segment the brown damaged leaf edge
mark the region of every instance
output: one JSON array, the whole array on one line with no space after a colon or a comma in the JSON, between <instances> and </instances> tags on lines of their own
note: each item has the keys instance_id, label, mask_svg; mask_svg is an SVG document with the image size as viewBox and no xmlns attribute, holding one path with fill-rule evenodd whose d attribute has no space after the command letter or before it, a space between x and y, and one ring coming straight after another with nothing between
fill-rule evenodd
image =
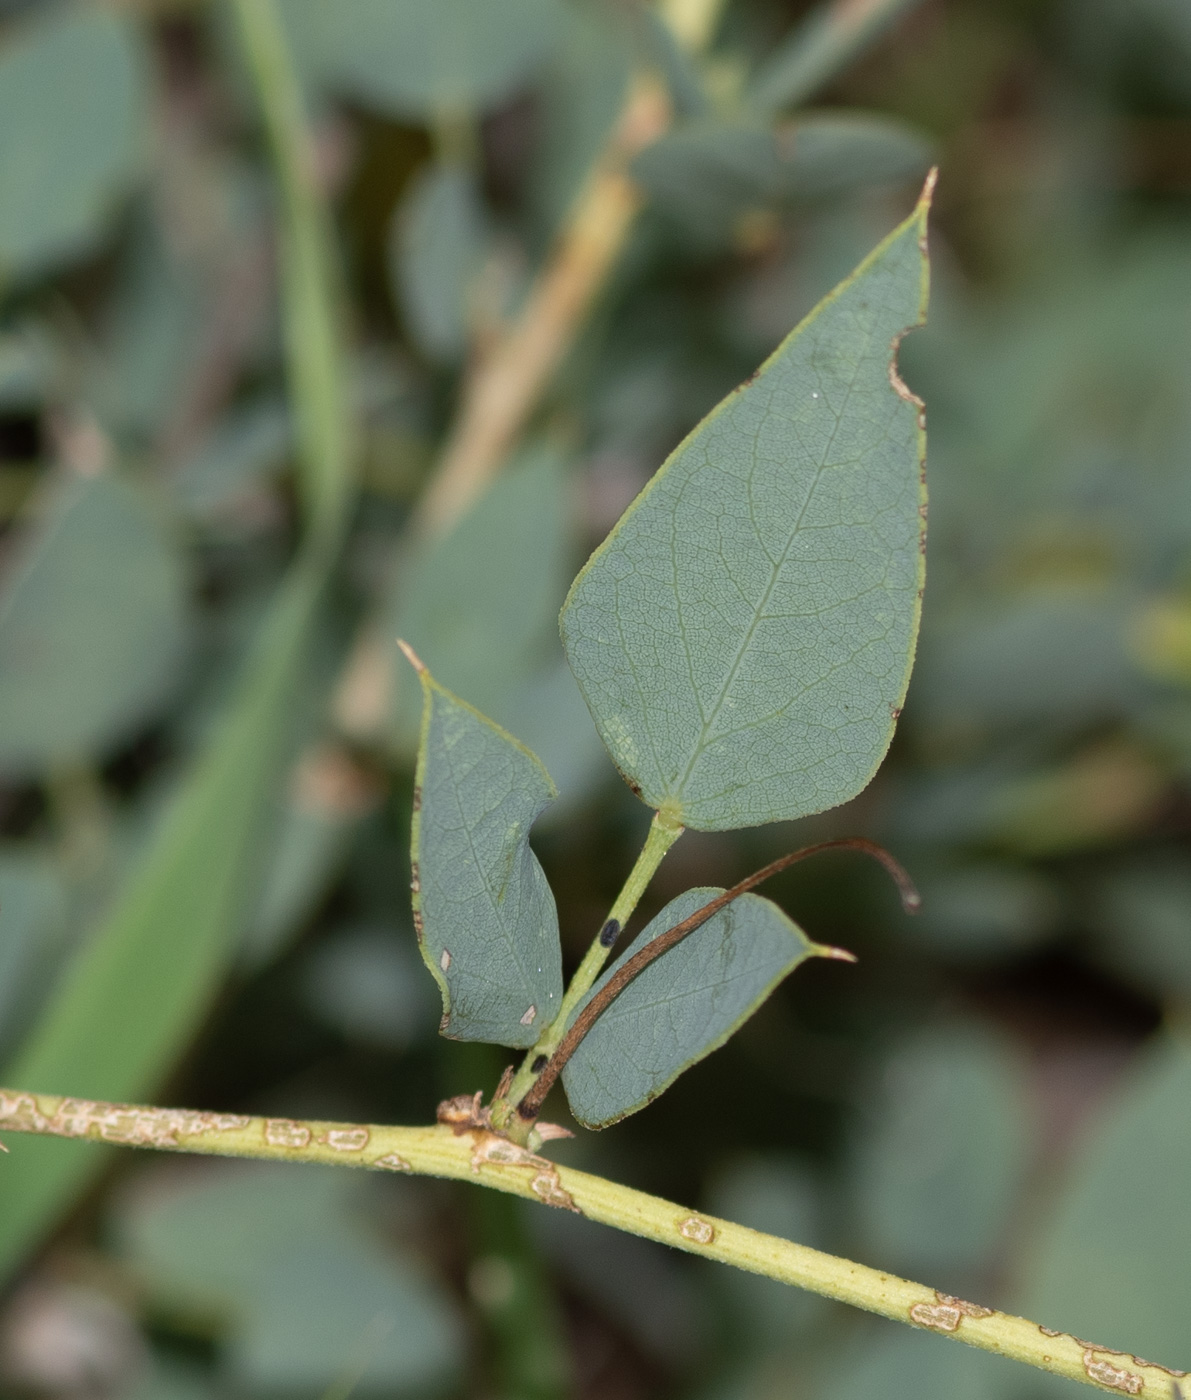
<instances>
[{"instance_id":1,"label":"brown damaged leaf edge","mask_svg":"<svg viewBox=\"0 0 1191 1400\"><path fill-rule=\"evenodd\" d=\"M1039 1327L1037 1323L969 1303L854 1262L746 1228L550 1161L533 1146L523 1149L489 1128L480 1096L448 1101L439 1109L446 1121L421 1128L256 1117L247 1115L115 1104L0 1089L0 1131L40 1134L112 1144L227 1157L321 1163L469 1181L583 1215L592 1220L852 1305L1119 1395L1140 1396L1147 1400L1184 1400L1178 1383L1184 1373Z\"/></svg>"}]
</instances>

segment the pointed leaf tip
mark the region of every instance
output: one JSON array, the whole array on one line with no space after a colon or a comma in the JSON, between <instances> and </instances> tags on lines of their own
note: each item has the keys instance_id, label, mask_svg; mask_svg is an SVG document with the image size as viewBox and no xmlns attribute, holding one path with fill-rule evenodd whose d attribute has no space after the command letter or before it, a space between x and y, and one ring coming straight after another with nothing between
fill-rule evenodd
<instances>
[{"instance_id":1,"label":"pointed leaf tip","mask_svg":"<svg viewBox=\"0 0 1191 1400\"><path fill-rule=\"evenodd\" d=\"M823 958L842 961L854 964L859 961L857 956L848 950L836 946L815 944L812 949L815 955Z\"/></svg>"},{"instance_id":2,"label":"pointed leaf tip","mask_svg":"<svg viewBox=\"0 0 1191 1400\"><path fill-rule=\"evenodd\" d=\"M922 405L896 375L896 347L907 328L924 324L928 287L925 222L934 183L929 177L917 207L784 341L751 380L728 396L674 451L575 579L560 619L566 654L607 750L641 800L693 829L719 830L803 817L847 801L868 785L887 749L909 682L924 583L925 439Z\"/></svg>"},{"instance_id":3,"label":"pointed leaf tip","mask_svg":"<svg viewBox=\"0 0 1191 1400\"><path fill-rule=\"evenodd\" d=\"M427 675L427 668L410 645L401 638L396 638L396 645L420 677Z\"/></svg>"}]
</instances>

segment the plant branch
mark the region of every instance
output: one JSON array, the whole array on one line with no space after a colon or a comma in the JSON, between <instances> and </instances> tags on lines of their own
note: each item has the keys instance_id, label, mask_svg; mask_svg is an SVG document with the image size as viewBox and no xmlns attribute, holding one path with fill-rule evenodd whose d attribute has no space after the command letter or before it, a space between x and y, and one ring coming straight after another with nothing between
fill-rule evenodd
<instances>
[{"instance_id":1,"label":"plant branch","mask_svg":"<svg viewBox=\"0 0 1191 1400\"><path fill-rule=\"evenodd\" d=\"M662 134L670 120L669 102L658 82L647 78L637 79L610 143L592 170L563 229L557 245L513 325L477 364L464 383L461 404L436 470L421 499L414 521L416 535L444 534L465 513L503 463L569 347L619 253L643 200L626 168L635 154Z\"/></svg>"},{"instance_id":2,"label":"plant branch","mask_svg":"<svg viewBox=\"0 0 1191 1400\"><path fill-rule=\"evenodd\" d=\"M798 1287L1109 1392L1155 1400L1179 1400L1177 1381L1183 1374L989 1308L982 1307L880 1271L706 1215L595 1176L558 1165L481 1127L396 1127L296 1120L110 1104L0 1089L0 1130L216 1156L320 1163L464 1180L580 1214L586 1218Z\"/></svg>"},{"instance_id":3,"label":"plant branch","mask_svg":"<svg viewBox=\"0 0 1191 1400\"><path fill-rule=\"evenodd\" d=\"M594 996L559 1041L547 1065L542 1068L531 1091L517 1105L518 1116L531 1123L540 1112L548 1092L577 1047L605 1010L646 967L657 960L735 900L780 872L812 856L830 850L853 850L876 858L895 882L906 913L917 913L922 901L908 873L886 849L862 838L844 838L811 845L785 855L753 873L650 942L625 963ZM843 950L816 945L819 955L854 962L853 955ZM568 989L567 1000L573 1008L585 991L575 998ZM555 1024L566 1025L562 1011Z\"/></svg>"},{"instance_id":4,"label":"plant branch","mask_svg":"<svg viewBox=\"0 0 1191 1400\"><path fill-rule=\"evenodd\" d=\"M537 1115L513 1114L523 1100L534 1088L542 1072L549 1064L579 1003L596 980L625 925L631 916L666 854L685 828L655 812L646 841L608 916L572 978L557 1014L528 1052L504 1094L498 1094L492 1106L494 1126L522 1140L528 1135L528 1125Z\"/></svg>"}]
</instances>

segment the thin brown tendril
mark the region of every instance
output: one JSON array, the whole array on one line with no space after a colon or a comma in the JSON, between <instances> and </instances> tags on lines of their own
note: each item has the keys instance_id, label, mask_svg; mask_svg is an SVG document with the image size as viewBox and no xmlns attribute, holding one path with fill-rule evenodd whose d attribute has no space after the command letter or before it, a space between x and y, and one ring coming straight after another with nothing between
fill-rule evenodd
<instances>
[{"instance_id":1,"label":"thin brown tendril","mask_svg":"<svg viewBox=\"0 0 1191 1400\"><path fill-rule=\"evenodd\" d=\"M531 1089L517 1106L518 1115L525 1121L535 1120L551 1087L576 1048L611 1002L651 963L663 955L740 896L789 867L819 853L830 850L849 850L868 855L880 863L896 885L905 913L916 914L921 906L921 898L911 878L898 861L881 846L862 838L845 838L815 844L787 854L750 875L668 930L652 940L625 963L592 998L576 1018ZM821 955L854 962L854 955L841 949L820 947Z\"/></svg>"}]
</instances>

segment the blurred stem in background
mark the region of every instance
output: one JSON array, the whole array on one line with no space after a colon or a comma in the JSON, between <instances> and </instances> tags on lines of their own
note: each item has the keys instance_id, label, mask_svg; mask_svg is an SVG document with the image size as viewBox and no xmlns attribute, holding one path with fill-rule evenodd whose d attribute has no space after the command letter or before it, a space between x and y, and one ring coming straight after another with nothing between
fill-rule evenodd
<instances>
[{"instance_id":1,"label":"blurred stem in background","mask_svg":"<svg viewBox=\"0 0 1191 1400\"><path fill-rule=\"evenodd\" d=\"M298 553L278 588L232 698L207 742L179 782L171 802L101 923L66 970L38 1023L8 1068L19 1082L112 1098L140 1098L153 1091L191 1040L223 978L255 882L279 781L292 748L294 699L304 672L310 640L351 501L348 429L329 220L316 191L310 138L273 0L238 0L236 8L283 189L281 255L290 395L299 423L298 471L306 510ZM62 1153L46 1144L14 1161L5 1181L5 1211L0 1223L0 1274L9 1273L101 1165L94 1149Z\"/></svg>"}]
</instances>

